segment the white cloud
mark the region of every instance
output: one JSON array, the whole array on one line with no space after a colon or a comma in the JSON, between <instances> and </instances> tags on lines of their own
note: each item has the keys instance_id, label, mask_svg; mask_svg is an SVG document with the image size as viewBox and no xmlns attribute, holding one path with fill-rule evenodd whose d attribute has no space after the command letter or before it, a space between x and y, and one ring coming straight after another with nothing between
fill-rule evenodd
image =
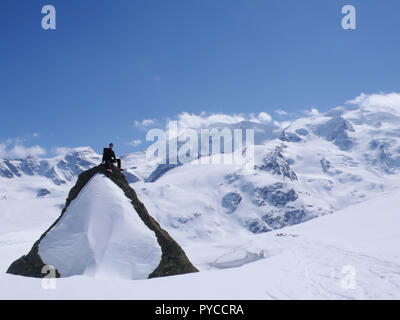
<instances>
[{"instance_id":1,"label":"white cloud","mask_svg":"<svg viewBox=\"0 0 400 320\"><path fill-rule=\"evenodd\" d=\"M0 144L0 158L24 158L30 156L35 157L39 157L46 154L46 150L38 145L30 146L25 146L24 144L27 140L31 140L33 138L38 137L39 134L36 133L32 134L26 135L22 137L9 138L5 141Z\"/></svg>"},{"instance_id":2,"label":"white cloud","mask_svg":"<svg viewBox=\"0 0 400 320\"><path fill-rule=\"evenodd\" d=\"M204 112L197 114L192 114L184 112L177 116L178 126L181 128L188 128L197 129L201 128L208 127L214 124L231 124L241 122L247 119L242 115L235 114L231 115L219 113L215 114L208 114Z\"/></svg>"},{"instance_id":3,"label":"white cloud","mask_svg":"<svg viewBox=\"0 0 400 320\"><path fill-rule=\"evenodd\" d=\"M27 147L21 144L17 144L12 147L12 148L7 150L6 148L2 151L4 152L5 151L4 157L13 158L24 158L30 156L37 157L42 156L46 154L46 150L43 148L37 145L29 147Z\"/></svg>"},{"instance_id":4,"label":"white cloud","mask_svg":"<svg viewBox=\"0 0 400 320\"><path fill-rule=\"evenodd\" d=\"M257 115L251 114L246 115L244 114L227 114L219 113L209 114L205 112L198 114L183 112L177 116L178 126L181 129L189 128L193 129L206 128L218 124L233 124L238 123L244 121L250 121L260 123L271 122L272 118L269 114L265 112L261 112Z\"/></svg>"},{"instance_id":5,"label":"white cloud","mask_svg":"<svg viewBox=\"0 0 400 320\"><path fill-rule=\"evenodd\" d=\"M72 148L64 147L55 147L52 149L52 153L55 153L57 155L63 155L67 154L71 149L72 151Z\"/></svg>"},{"instance_id":6,"label":"white cloud","mask_svg":"<svg viewBox=\"0 0 400 320\"><path fill-rule=\"evenodd\" d=\"M139 121L135 120L134 122L134 126L141 129L144 128L151 126L155 124L155 121L152 119L145 119L141 121Z\"/></svg>"},{"instance_id":7,"label":"white cloud","mask_svg":"<svg viewBox=\"0 0 400 320\"><path fill-rule=\"evenodd\" d=\"M142 140L134 140L130 142L129 141L128 145L135 147L139 146L142 142Z\"/></svg>"},{"instance_id":8,"label":"white cloud","mask_svg":"<svg viewBox=\"0 0 400 320\"><path fill-rule=\"evenodd\" d=\"M278 110L275 110L275 114L276 113L281 116L284 116L289 114L285 111L280 109L276 109Z\"/></svg>"},{"instance_id":9,"label":"white cloud","mask_svg":"<svg viewBox=\"0 0 400 320\"><path fill-rule=\"evenodd\" d=\"M274 121L273 123L275 127L281 129L285 129L289 127L292 123L291 121L281 121L283 122Z\"/></svg>"},{"instance_id":10,"label":"white cloud","mask_svg":"<svg viewBox=\"0 0 400 320\"><path fill-rule=\"evenodd\" d=\"M313 107L309 110L305 110L304 113L309 116L316 116L320 115L320 113L318 109L314 107Z\"/></svg>"},{"instance_id":11,"label":"white cloud","mask_svg":"<svg viewBox=\"0 0 400 320\"><path fill-rule=\"evenodd\" d=\"M0 157L3 158L6 156L6 145L4 144L0 144Z\"/></svg>"},{"instance_id":12,"label":"white cloud","mask_svg":"<svg viewBox=\"0 0 400 320\"><path fill-rule=\"evenodd\" d=\"M357 97L345 103L349 104L357 105L361 107L383 107L381 108L387 107L396 109L400 109L400 93L392 93L386 94L382 93L378 94L368 94L362 93Z\"/></svg>"},{"instance_id":13,"label":"white cloud","mask_svg":"<svg viewBox=\"0 0 400 320\"><path fill-rule=\"evenodd\" d=\"M262 122L271 122L272 120L272 118L268 113L264 112L260 112L258 116L258 119Z\"/></svg>"}]
</instances>

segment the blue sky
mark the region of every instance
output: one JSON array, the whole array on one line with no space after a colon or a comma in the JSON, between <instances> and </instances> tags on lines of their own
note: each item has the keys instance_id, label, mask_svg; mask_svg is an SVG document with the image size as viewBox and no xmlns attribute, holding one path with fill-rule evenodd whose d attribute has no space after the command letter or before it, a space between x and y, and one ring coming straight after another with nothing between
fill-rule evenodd
<instances>
[{"instance_id":1,"label":"blue sky","mask_svg":"<svg viewBox=\"0 0 400 320\"><path fill-rule=\"evenodd\" d=\"M172 118L183 112L199 114L201 112L230 114L266 112L275 118L277 109L298 113L313 107L325 111L357 96L362 92L370 93L399 91L400 21L400 0L299 1L289 0L106 0L63 0L1 0L0 5L0 105L2 112L0 119L0 143L10 148L15 144L29 147L37 145L49 151L56 147L92 146L97 152L110 141L114 142L119 153L132 152L142 148L129 146L127 142L144 138L144 131L134 126L134 121ZM42 30L41 25L41 7L47 4L55 5L57 12L57 30ZM342 30L341 25L341 8L348 3L357 8L357 30Z\"/></svg>"}]
</instances>

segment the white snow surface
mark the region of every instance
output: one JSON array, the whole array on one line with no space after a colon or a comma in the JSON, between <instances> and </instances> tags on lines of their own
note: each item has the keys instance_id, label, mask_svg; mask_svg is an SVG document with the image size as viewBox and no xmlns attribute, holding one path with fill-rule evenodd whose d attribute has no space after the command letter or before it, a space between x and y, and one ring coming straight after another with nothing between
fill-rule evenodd
<instances>
[{"instance_id":1,"label":"white snow surface","mask_svg":"<svg viewBox=\"0 0 400 320\"><path fill-rule=\"evenodd\" d=\"M121 189L108 178L98 173L92 178L71 203L65 213L55 227L51 229L39 245L39 254L45 264L54 266L60 273L62 277L77 275L99 276L103 275L119 277L129 279L146 279L151 272L159 265L161 258L161 250L154 233L142 221Z\"/></svg>"},{"instance_id":2,"label":"white snow surface","mask_svg":"<svg viewBox=\"0 0 400 320\"><path fill-rule=\"evenodd\" d=\"M400 217L396 204L400 196L399 191L346 208L338 212L300 224L264 234L232 237L222 237L217 241L187 241L182 244L191 261L200 269L200 273L137 281L118 279L113 277L93 278L85 275L56 279L56 290L46 289L41 280L5 274L0 275L0 299L7 299L261 299L400 299L400 233L398 229ZM4 235L0 248L1 265L5 266L27 250L31 243L20 242L6 243ZM224 263L224 267L220 269L216 263ZM246 263L246 259L255 257L258 253L258 259L251 259Z\"/></svg>"}]
</instances>

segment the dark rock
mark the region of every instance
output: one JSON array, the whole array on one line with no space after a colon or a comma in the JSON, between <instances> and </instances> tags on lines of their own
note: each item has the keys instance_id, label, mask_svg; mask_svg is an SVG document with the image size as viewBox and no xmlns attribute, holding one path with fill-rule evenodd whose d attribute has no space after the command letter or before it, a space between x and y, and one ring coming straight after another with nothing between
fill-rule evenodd
<instances>
[{"instance_id":1,"label":"dark rock","mask_svg":"<svg viewBox=\"0 0 400 320\"><path fill-rule=\"evenodd\" d=\"M261 188L256 188L257 199L254 201L256 205L261 206L265 206L266 202L271 205L277 207L282 208L288 203L297 200L298 196L296 192L292 189L285 191L283 183L275 183L275 184Z\"/></svg>"},{"instance_id":2,"label":"dark rock","mask_svg":"<svg viewBox=\"0 0 400 320\"><path fill-rule=\"evenodd\" d=\"M112 174L106 174L116 185L122 189L126 197L131 200L132 205L139 216L146 226L155 233L162 252L161 260L159 265L149 276L149 278L174 275L194 272L198 271L191 263L183 250L178 244L159 224L154 218L150 216L142 202L138 198L135 191L129 185L124 175L116 168L114 168ZM40 242L46 235L60 220L73 200L77 197L79 193L94 175L99 173L101 174L105 173L105 168L102 164L80 174L75 186L70 191L65 206L60 216L40 238L34 244L30 252L12 263L6 272L12 274L39 278L43 277L42 270L44 264L39 255L38 252ZM57 278L61 276L56 269Z\"/></svg>"},{"instance_id":3,"label":"dark rock","mask_svg":"<svg viewBox=\"0 0 400 320\"><path fill-rule=\"evenodd\" d=\"M306 213L307 212L303 209L293 209L295 210L286 211L284 215L287 225L292 225L300 223L305 221Z\"/></svg>"},{"instance_id":4,"label":"dark rock","mask_svg":"<svg viewBox=\"0 0 400 320\"><path fill-rule=\"evenodd\" d=\"M286 227L286 222L282 216L278 216L266 215L261 218L273 229L279 229L284 227L285 225Z\"/></svg>"},{"instance_id":5,"label":"dark rock","mask_svg":"<svg viewBox=\"0 0 400 320\"><path fill-rule=\"evenodd\" d=\"M271 227L270 229L267 224L262 220L258 219L248 219L244 222L244 226L251 232L255 234L263 233L271 231Z\"/></svg>"},{"instance_id":6,"label":"dark rock","mask_svg":"<svg viewBox=\"0 0 400 320\"><path fill-rule=\"evenodd\" d=\"M230 184L231 184L239 180L240 178L240 176L235 173L231 173L233 174L228 174L223 178Z\"/></svg>"},{"instance_id":7,"label":"dark rock","mask_svg":"<svg viewBox=\"0 0 400 320\"><path fill-rule=\"evenodd\" d=\"M323 169L323 172L328 173L329 171L332 167L331 163L326 159L321 159L320 161L322 169Z\"/></svg>"},{"instance_id":8,"label":"dark rock","mask_svg":"<svg viewBox=\"0 0 400 320\"><path fill-rule=\"evenodd\" d=\"M263 159L263 165L255 165L255 169L269 172L273 174L280 175L288 178L293 181L293 180L297 180L297 176L294 171L292 171L288 162L284 157L282 153L283 149L282 145L277 147Z\"/></svg>"},{"instance_id":9,"label":"dark rock","mask_svg":"<svg viewBox=\"0 0 400 320\"><path fill-rule=\"evenodd\" d=\"M390 174L394 174L397 169L400 168L400 155L399 157L400 150L393 150L392 145L396 145L396 141L392 139L373 139L369 145L369 149L375 153L371 156L372 155L366 155L367 160L371 161L373 165L380 167L385 173Z\"/></svg>"},{"instance_id":10,"label":"dark rock","mask_svg":"<svg viewBox=\"0 0 400 320\"><path fill-rule=\"evenodd\" d=\"M223 197L222 202L221 204L223 208L226 208L228 213L233 213L237 208L242 199L241 195L237 193L233 192L230 192Z\"/></svg>"},{"instance_id":11,"label":"dark rock","mask_svg":"<svg viewBox=\"0 0 400 320\"><path fill-rule=\"evenodd\" d=\"M18 161L19 160L4 160L4 163L15 176L20 177L21 177L21 175L20 171L17 166L19 164Z\"/></svg>"},{"instance_id":12,"label":"dark rock","mask_svg":"<svg viewBox=\"0 0 400 320\"><path fill-rule=\"evenodd\" d=\"M38 160L32 157L28 157L25 159L20 160L21 162L21 169L24 174L31 176L36 175L39 170L40 164Z\"/></svg>"},{"instance_id":13,"label":"dark rock","mask_svg":"<svg viewBox=\"0 0 400 320\"><path fill-rule=\"evenodd\" d=\"M307 136L309 133L309 131L303 128L300 128L294 131L299 135L303 136Z\"/></svg>"},{"instance_id":14,"label":"dark rock","mask_svg":"<svg viewBox=\"0 0 400 320\"><path fill-rule=\"evenodd\" d=\"M44 197L52 192L50 192L50 191L44 188L40 189L37 192L36 196L39 197Z\"/></svg>"},{"instance_id":15,"label":"dark rock","mask_svg":"<svg viewBox=\"0 0 400 320\"><path fill-rule=\"evenodd\" d=\"M286 226L291 225L298 224L306 221L310 219L312 217L309 217L307 211L303 208L299 208L301 209L291 209L284 211L284 213L280 215L276 216L277 215L268 214L262 217L263 221L265 221L268 225L270 227L273 229L280 229Z\"/></svg>"},{"instance_id":16,"label":"dark rock","mask_svg":"<svg viewBox=\"0 0 400 320\"><path fill-rule=\"evenodd\" d=\"M303 140L296 134L291 132L282 131L279 137L279 138L281 141L290 142L299 142Z\"/></svg>"},{"instance_id":17,"label":"dark rock","mask_svg":"<svg viewBox=\"0 0 400 320\"><path fill-rule=\"evenodd\" d=\"M14 175L10 169L3 163L0 163L0 176L5 178L9 178L9 179L13 177Z\"/></svg>"}]
</instances>

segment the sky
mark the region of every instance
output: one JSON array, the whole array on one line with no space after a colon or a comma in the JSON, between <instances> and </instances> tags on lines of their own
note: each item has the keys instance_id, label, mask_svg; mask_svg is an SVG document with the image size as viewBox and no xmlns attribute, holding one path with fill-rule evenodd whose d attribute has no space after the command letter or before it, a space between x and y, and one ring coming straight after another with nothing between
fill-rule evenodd
<instances>
[{"instance_id":1,"label":"sky","mask_svg":"<svg viewBox=\"0 0 400 320\"><path fill-rule=\"evenodd\" d=\"M254 113L261 121L282 120L284 112L300 114L306 110L326 111L364 93L399 92L400 22L400 0L296 1L288 0L79 0L0 0L0 106L2 113L0 120L0 155L30 153L42 156L50 155L58 147L90 146L98 152L110 141L114 142L116 153L128 153L140 150L147 129L173 118L197 119L217 115L231 119L239 114L251 118ZM341 23L343 6L350 4L356 8L357 30L343 30ZM41 25L43 6L49 4L56 7L56 30L44 30Z\"/></svg>"}]
</instances>

